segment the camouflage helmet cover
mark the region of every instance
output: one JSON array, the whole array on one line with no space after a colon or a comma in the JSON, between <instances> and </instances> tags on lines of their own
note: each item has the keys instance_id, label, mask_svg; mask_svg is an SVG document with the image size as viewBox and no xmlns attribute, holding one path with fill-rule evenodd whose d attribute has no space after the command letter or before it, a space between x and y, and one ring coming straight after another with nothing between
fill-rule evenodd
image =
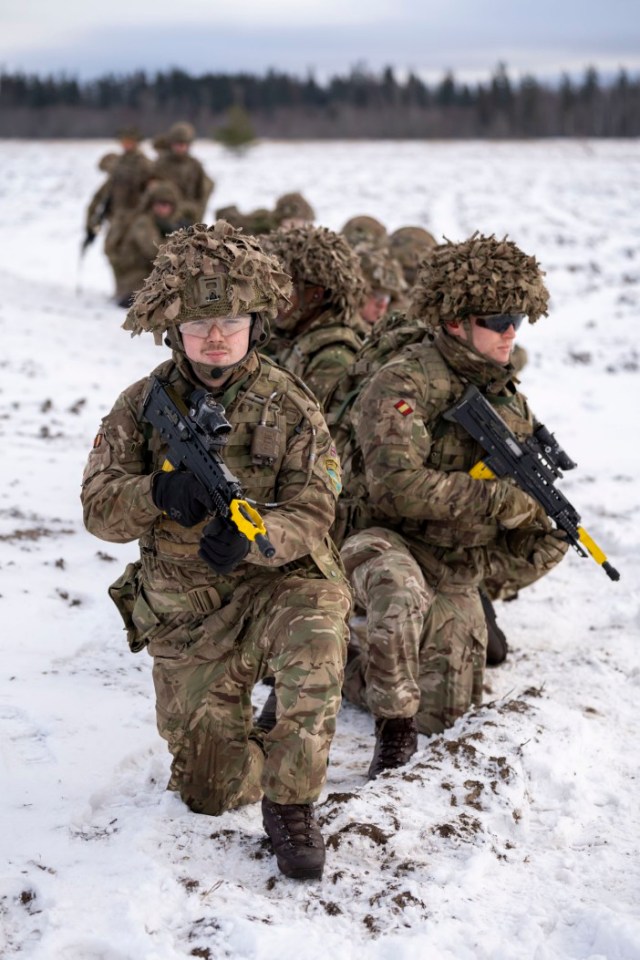
<instances>
[{"instance_id":1,"label":"camouflage helmet cover","mask_svg":"<svg viewBox=\"0 0 640 960\"><path fill-rule=\"evenodd\" d=\"M391 295L399 296L405 292L407 286L399 264L385 250L378 247L363 243L358 245L355 250L360 262L360 266L369 291L382 291Z\"/></svg>"},{"instance_id":2,"label":"camouflage helmet cover","mask_svg":"<svg viewBox=\"0 0 640 960\"><path fill-rule=\"evenodd\" d=\"M348 323L357 312L364 296L365 285L357 255L342 236L327 228L305 225L286 229L278 229L267 236L263 242L266 249L279 259L296 284L321 287L327 292L332 311L336 318ZM283 324L280 320L277 325L282 328Z\"/></svg>"},{"instance_id":3,"label":"camouflage helmet cover","mask_svg":"<svg viewBox=\"0 0 640 960\"><path fill-rule=\"evenodd\" d=\"M405 226L394 231L389 238L389 243L392 256L400 263L403 268L415 269L427 250L437 245L437 241L430 232L420 226Z\"/></svg>"},{"instance_id":4,"label":"camouflage helmet cover","mask_svg":"<svg viewBox=\"0 0 640 960\"><path fill-rule=\"evenodd\" d=\"M361 243L367 243L379 245L386 245L388 242L388 237L387 230L381 222L371 216L361 215L349 219L341 229L341 233L346 239L351 246L356 246Z\"/></svg>"},{"instance_id":5,"label":"camouflage helmet cover","mask_svg":"<svg viewBox=\"0 0 640 960\"><path fill-rule=\"evenodd\" d=\"M527 255L508 239L497 240L494 235L484 236L476 232L468 240L458 243L446 242L427 251L410 296L409 316L422 318L434 327L476 314L507 313L525 313L531 324L547 312L549 294L543 280L544 274L535 258Z\"/></svg>"},{"instance_id":6,"label":"camouflage helmet cover","mask_svg":"<svg viewBox=\"0 0 640 960\"><path fill-rule=\"evenodd\" d=\"M285 220L292 219L297 219L310 222L315 221L315 211L301 193L297 192L283 194L276 202L273 214L278 224Z\"/></svg>"},{"instance_id":7,"label":"camouflage helmet cover","mask_svg":"<svg viewBox=\"0 0 640 960\"><path fill-rule=\"evenodd\" d=\"M168 144L181 143L191 143L195 138L195 129L192 124L185 122L177 122L172 125L166 135L166 140Z\"/></svg>"},{"instance_id":8,"label":"camouflage helmet cover","mask_svg":"<svg viewBox=\"0 0 640 960\"><path fill-rule=\"evenodd\" d=\"M211 226L197 224L174 232L160 248L150 275L136 294L123 326L134 335L148 331L152 332L156 343L161 345L163 332L185 321L209 317L257 313L265 319L274 319L282 305L287 303L292 283L275 258L267 254L253 237L243 235L223 220Z\"/></svg>"}]
</instances>

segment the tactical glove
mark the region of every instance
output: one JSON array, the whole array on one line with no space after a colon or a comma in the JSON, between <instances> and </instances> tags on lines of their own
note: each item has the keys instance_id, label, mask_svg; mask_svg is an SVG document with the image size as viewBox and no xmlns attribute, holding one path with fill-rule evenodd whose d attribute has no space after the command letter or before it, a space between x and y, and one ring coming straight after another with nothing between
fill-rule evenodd
<instances>
[{"instance_id":1,"label":"tactical glove","mask_svg":"<svg viewBox=\"0 0 640 960\"><path fill-rule=\"evenodd\" d=\"M540 571L549 571L560 562L568 550L569 544L567 540L565 531L561 530L555 530L546 534L538 539L533 549L531 557L531 561L536 569Z\"/></svg>"},{"instance_id":2,"label":"tactical glove","mask_svg":"<svg viewBox=\"0 0 640 960\"><path fill-rule=\"evenodd\" d=\"M159 472L154 476L152 484L152 499L156 507L164 512L172 519L184 527L191 527L201 522L212 510L212 504L206 489L194 475L187 471L180 471Z\"/></svg>"},{"instance_id":3,"label":"tactical glove","mask_svg":"<svg viewBox=\"0 0 640 960\"><path fill-rule=\"evenodd\" d=\"M250 541L234 527L220 517L215 517L204 529L200 544L199 555L216 573L225 575L230 573L243 561L250 549Z\"/></svg>"},{"instance_id":4,"label":"tactical glove","mask_svg":"<svg viewBox=\"0 0 640 960\"><path fill-rule=\"evenodd\" d=\"M549 530L549 523L545 513L535 500L516 486L505 481L496 481L498 499L502 501L497 511L493 516L503 528L510 530L517 528L538 526Z\"/></svg>"}]
</instances>

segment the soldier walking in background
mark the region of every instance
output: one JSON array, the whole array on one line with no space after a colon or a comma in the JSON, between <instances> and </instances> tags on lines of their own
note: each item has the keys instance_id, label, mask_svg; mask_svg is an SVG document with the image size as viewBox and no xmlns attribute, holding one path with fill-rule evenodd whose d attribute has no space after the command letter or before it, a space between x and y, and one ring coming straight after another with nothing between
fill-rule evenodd
<instances>
[{"instance_id":1,"label":"soldier walking in background","mask_svg":"<svg viewBox=\"0 0 640 960\"><path fill-rule=\"evenodd\" d=\"M135 292L139 289L150 272L159 248L169 234L180 227L188 225L181 215L179 193L173 184L166 182L154 182L147 190L142 199L137 213L129 224L118 246L109 252L112 265L116 279L116 301L120 307L129 307Z\"/></svg>"},{"instance_id":2,"label":"soldier walking in background","mask_svg":"<svg viewBox=\"0 0 640 960\"><path fill-rule=\"evenodd\" d=\"M201 222L205 220L207 202L215 186L214 182L206 173L200 161L190 153L195 136L194 127L185 121L174 124L165 135L155 139L158 149L158 157L153 166L153 179L173 182L178 189L182 200L182 214L192 223Z\"/></svg>"},{"instance_id":3,"label":"soldier walking in background","mask_svg":"<svg viewBox=\"0 0 640 960\"><path fill-rule=\"evenodd\" d=\"M340 703L350 591L328 535L340 486L339 468L328 431L315 399L293 377L257 353L269 337L269 323L290 291L290 279L256 242L220 221L211 228L200 225L175 232L160 250L151 274L137 294L124 326L134 334L151 331L157 343L168 342L173 354L149 376L127 388L103 420L83 477L82 499L87 529L107 542L139 541L141 556L109 590L126 624L129 643L134 652L146 647L152 656L158 728L173 757L169 785L195 813L214 815L262 799L263 821L283 874L297 879L320 878L325 858L324 843L312 809L326 779L328 755ZM268 560L245 535L213 508L210 492L188 469L166 470L167 445L161 433L144 420L143 406L156 376L188 407L203 390L223 406L232 430L224 450L224 463L257 505L270 504L264 522L276 555ZM252 723L251 689L268 671L275 679L276 723L268 733Z\"/></svg>"},{"instance_id":4,"label":"soldier walking in background","mask_svg":"<svg viewBox=\"0 0 640 960\"><path fill-rule=\"evenodd\" d=\"M487 580L526 586L541 577L563 559L568 543L552 527L540 506L509 480L473 480L468 473L482 455L477 443L444 415L470 383L478 387L520 440L532 435L535 424L526 400L517 390L509 360L517 327L527 315L531 324L546 313L548 294L537 262L509 241L475 235L465 242L434 247L423 264L411 295L411 313L438 333L404 349L365 383L350 413L355 446L343 465L346 494L362 491L360 508L352 512L360 529L347 538L341 551L358 607L366 613L366 631L359 649L350 650L344 689L349 700L371 711L376 719L376 745L368 777L405 764L417 748L417 733L431 734L444 730L481 699L487 631L479 589Z\"/></svg>"},{"instance_id":5,"label":"soldier walking in background","mask_svg":"<svg viewBox=\"0 0 640 960\"><path fill-rule=\"evenodd\" d=\"M123 152L114 160L112 155L107 155L109 176L105 183L100 187L90 202L87 213L85 248L97 234L103 222L109 223L105 239L105 251L114 272L117 290L118 286L117 267L113 258L139 205L151 177L152 163L139 148L141 136L136 128L127 128L118 133Z\"/></svg>"}]
</instances>

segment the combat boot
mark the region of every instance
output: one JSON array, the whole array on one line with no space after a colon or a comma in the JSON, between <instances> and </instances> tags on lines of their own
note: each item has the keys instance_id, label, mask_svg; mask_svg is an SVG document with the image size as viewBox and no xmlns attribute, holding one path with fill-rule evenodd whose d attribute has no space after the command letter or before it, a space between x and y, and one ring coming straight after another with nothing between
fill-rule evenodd
<instances>
[{"instance_id":1,"label":"combat boot","mask_svg":"<svg viewBox=\"0 0 640 960\"><path fill-rule=\"evenodd\" d=\"M487 666L496 666L502 663L506 658L508 650L508 645L506 636L498 625L495 610L491 601L486 594L480 591L480 595L488 633L488 640L486 654L486 662Z\"/></svg>"},{"instance_id":2,"label":"combat boot","mask_svg":"<svg viewBox=\"0 0 640 960\"><path fill-rule=\"evenodd\" d=\"M254 722L254 726L260 730L266 732L271 732L277 721L276 711L277 703L275 688L272 688L264 704L260 713Z\"/></svg>"},{"instance_id":3,"label":"combat boot","mask_svg":"<svg viewBox=\"0 0 640 960\"><path fill-rule=\"evenodd\" d=\"M378 718L375 723L376 741L373 757L368 772L368 779L373 780L382 772L404 766L415 753L418 745L418 733L416 720L413 716L409 718Z\"/></svg>"},{"instance_id":4,"label":"combat boot","mask_svg":"<svg viewBox=\"0 0 640 960\"><path fill-rule=\"evenodd\" d=\"M280 871L289 878L304 880L321 879L325 860L325 848L322 836L314 815L313 804L279 804L271 801L265 796L262 800L262 811L264 828L272 844Z\"/></svg>"}]
</instances>

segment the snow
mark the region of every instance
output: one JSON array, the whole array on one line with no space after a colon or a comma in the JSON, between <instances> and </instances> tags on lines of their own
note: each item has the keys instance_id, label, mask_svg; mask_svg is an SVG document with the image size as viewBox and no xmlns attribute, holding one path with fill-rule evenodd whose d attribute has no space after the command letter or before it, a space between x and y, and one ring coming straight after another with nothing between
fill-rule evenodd
<instances>
[{"instance_id":1,"label":"snow","mask_svg":"<svg viewBox=\"0 0 640 960\"><path fill-rule=\"evenodd\" d=\"M81 472L99 421L121 389L149 371L164 355L149 339L130 339L119 327L125 315L110 303L111 278L98 241L78 263L84 209L101 178L95 162L112 143L0 142L0 336L0 428L3 456L0 496L0 816L0 956L33 960L176 960L184 958L437 960L633 960L640 957L640 890L637 702L640 696L640 551L635 524L640 521L638 430L640 245L640 145L637 141L496 143L264 143L239 159L201 142L194 150L217 179L215 206L236 202L242 210L271 204L280 193L298 188L315 205L320 222L336 229L351 215L368 212L394 228L416 222L455 241L478 230L508 235L542 262L552 294L551 315L519 336L531 357L522 379L533 408L580 466L560 483L582 513L585 526L622 574L614 584L595 563L572 552L557 570L497 612L512 645L507 663L486 673L486 703L442 736L420 740L420 751L408 767L368 784L365 778L373 743L371 717L344 705L318 810L329 850L323 881L299 884L280 876L263 834L258 805L215 818L197 817L165 789L170 759L155 729L149 657L129 654L107 587L136 554L136 546L101 543L83 530L79 500ZM253 699L260 705L269 691L260 685Z\"/></svg>"}]
</instances>

